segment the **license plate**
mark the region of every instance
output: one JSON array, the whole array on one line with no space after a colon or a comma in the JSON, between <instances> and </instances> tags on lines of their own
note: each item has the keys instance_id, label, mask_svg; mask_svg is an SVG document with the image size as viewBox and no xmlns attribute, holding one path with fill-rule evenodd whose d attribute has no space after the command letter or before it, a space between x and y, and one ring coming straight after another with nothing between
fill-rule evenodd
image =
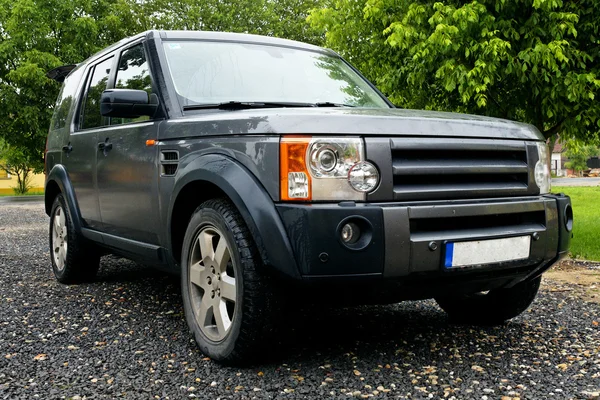
<instances>
[{"instance_id":1,"label":"license plate","mask_svg":"<svg viewBox=\"0 0 600 400\"><path fill-rule=\"evenodd\" d=\"M531 243L531 236L521 236L519 237L461 242L446 242L444 267L448 268L463 267L488 264L525 259L529 258Z\"/></svg>"}]
</instances>

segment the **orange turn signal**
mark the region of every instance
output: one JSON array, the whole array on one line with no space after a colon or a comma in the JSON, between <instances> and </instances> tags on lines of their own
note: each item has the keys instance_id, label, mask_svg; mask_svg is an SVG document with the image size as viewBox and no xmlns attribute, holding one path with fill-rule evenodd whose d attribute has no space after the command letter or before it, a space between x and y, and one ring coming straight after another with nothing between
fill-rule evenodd
<instances>
[{"instance_id":1,"label":"orange turn signal","mask_svg":"<svg viewBox=\"0 0 600 400\"><path fill-rule=\"evenodd\" d=\"M280 195L282 201L308 201L312 199L311 178L306 165L306 154L311 138L310 136L283 136L280 141Z\"/></svg>"},{"instance_id":2,"label":"orange turn signal","mask_svg":"<svg viewBox=\"0 0 600 400\"><path fill-rule=\"evenodd\" d=\"M156 145L157 141L153 139L148 139L150 140L146 140L146 146L148 146L148 147Z\"/></svg>"}]
</instances>

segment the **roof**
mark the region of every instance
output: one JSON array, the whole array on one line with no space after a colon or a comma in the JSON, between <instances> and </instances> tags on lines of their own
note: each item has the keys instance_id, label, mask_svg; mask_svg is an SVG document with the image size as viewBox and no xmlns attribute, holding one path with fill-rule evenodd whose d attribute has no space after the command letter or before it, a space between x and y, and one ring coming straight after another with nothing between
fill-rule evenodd
<instances>
[{"instance_id":1,"label":"roof","mask_svg":"<svg viewBox=\"0 0 600 400\"><path fill-rule=\"evenodd\" d=\"M134 40L143 37L150 39L157 37L168 40L187 40L194 39L212 41L236 42L245 43L260 44L285 47L301 49L332 55L337 55L332 50L309 44L297 41L272 37L259 35L225 32L199 31L154 30L148 30L132 36L124 38L102 50L85 60L85 64Z\"/></svg>"},{"instance_id":2,"label":"roof","mask_svg":"<svg viewBox=\"0 0 600 400\"><path fill-rule=\"evenodd\" d=\"M297 41L267 36L249 34L225 32L203 31L163 31L147 31L150 32L157 32L161 38L169 40L186 39L195 39L213 41L221 41L234 42L251 43L271 45L296 48L325 53L332 54L336 54L331 50L317 46Z\"/></svg>"},{"instance_id":3,"label":"roof","mask_svg":"<svg viewBox=\"0 0 600 400\"><path fill-rule=\"evenodd\" d=\"M557 140L554 145L554 147L552 152L555 153L561 153L564 151L564 147L560 140Z\"/></svg>"}]
</instances>

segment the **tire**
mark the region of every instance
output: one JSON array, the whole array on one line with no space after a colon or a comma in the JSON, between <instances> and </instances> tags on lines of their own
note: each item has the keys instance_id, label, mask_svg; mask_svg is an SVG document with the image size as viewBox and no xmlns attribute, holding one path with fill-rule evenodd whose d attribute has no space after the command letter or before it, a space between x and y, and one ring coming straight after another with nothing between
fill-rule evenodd
<instances>
[{"instance_id":1,"label":"tire","mask_svg":"<svg viewBox=\"0 0 600 400\"><path fill-rule=\"evenodd\" d=\"M100 256L98 250L82 236L75 231L73 220L66 202L62 194L58 194L55 199L51 210L50 219L49 235L50 255L53 271L56 278L59 282L66 284L74 284L92 281L98 272Z\"/></svg>"},{"instance_id":2,"label":"tire","mask_svg":"<svg viewBox=\"0 0 600 400\"><path fill-rule=\"evenodd\" d=\"M213 360L226 364L246 364L255 360L264 345L273 334L273 322L275 318L275 297L273 293L271 279L262 270L262 263L252 238L240 214L230 202L224 199L212 199L205 202L195 210L190 220L184 239L182 251L182 295L186 321L201 351Z\"/></svg>"},{"instance_id":3,"label":"tire","mask_svg":"<svg viewBox=\"0 0 600 400\"><path fill-rule=\"evenodd\" d=\"M438 304L448 315L452 322L467 323L478 325L498 325L523 313L531 304L535 298L539 289L541 280L541 276L531 280L522 282L510 288L492 290L486 293L478 293L466 295L450 296L440 297L435 299Z\"/></svg>"}]
</instances>

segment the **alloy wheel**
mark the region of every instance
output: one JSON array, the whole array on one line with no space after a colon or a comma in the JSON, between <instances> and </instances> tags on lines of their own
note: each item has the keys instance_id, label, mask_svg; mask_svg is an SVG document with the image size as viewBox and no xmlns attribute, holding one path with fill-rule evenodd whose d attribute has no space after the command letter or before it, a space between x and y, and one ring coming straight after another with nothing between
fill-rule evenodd
<instances>
[{"instance_id":1,"label":"alloy wheel","mask_svg":"<svg viewBox=\"0 0 600 400\"><path fill-rule=\"evenodd\" d=\"M62 207L58 206L55 211L53 218L52 239L52 247L53 257L57 270L61 271L64 269L67 255L68 243L67 227L65 213Z\"/></svg>"},{"instance_id":2,"label":"alloy wheel","mask_svg":"<svg viewBox=\"0 0 600 400\"><path fill-rule=\"evenodd\" d=\"M189 262L189 280L192 308L199 326L206 337L215 342L223 340L229 331L235 316L236 290L236 278L230 249L224 236L216 227L210 225L202 228L192 243Z\"/></svg>"}]
</instances>

